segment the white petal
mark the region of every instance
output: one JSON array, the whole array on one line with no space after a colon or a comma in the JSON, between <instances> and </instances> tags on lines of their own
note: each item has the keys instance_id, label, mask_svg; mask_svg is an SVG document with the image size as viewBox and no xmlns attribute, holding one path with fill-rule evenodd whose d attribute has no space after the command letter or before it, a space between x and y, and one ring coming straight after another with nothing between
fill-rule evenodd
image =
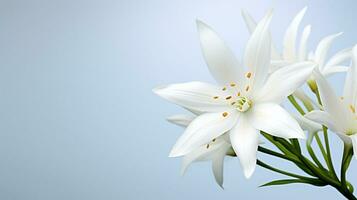
<instances>
[{"instance_id":1,"label":"white petal","mask_svg":"<svg viewBox=\"0 0 357 200\"><path fill-rule=\"evenodd\" d=\"M245 23L247 27L250 34L252 34L254 31L257 25L256 21L252 18L250 14L244 10L243 9L241 13Z\"/></svg>"},{"instance_id":2,"label":"white petal","mask_svg":"<svg viewBox=\"0 0 357 200\"><path fill-rule=\"evenodd\" d=\"M251 35L253 33L257 25L256 21L252 18L250 14L244 10L242 10L242 15L246 25ZM279 54L276 49L275 45L272 42L271 51L271 58L274 59L281 59ZM273 11L271 10L269 10L268 13Z\"/></svg>"},{"instance_id":3,"label":"white petal","mask_svg":"<svg viewBox=\"0 0 357 200\"><path fill-rule=\"evenodd\" d=\"M308 131L312 133L322 130L322 126L319 124L311 120L306 118L305 116L299 115L293 115L297 122L298 122L302 129Z\"/></svg>"},{"instance_id":4,"label":"white petal","mask_svg":"<svg viewBox=\"0 0 357 200\"><path fill-rule=\"evenodd\" d=\"M280 105L273 103L264 103L260 104L255 104L247 115L249 122L257 129L278 137L287 138L305 138L305 135L303 131L296 120L284 109Z\"/></svg>"},{"instance_id":5,"label":"white petal","mask_svg":"<svg viewBox=\"0 0 357 200\"><path fill-rule=\"evenodd\" d=\"M307 7L305 7L296 15L287 29L284 37L283 58L286 60L291 61L295 61L296 57L296 42L297 32L302 19L304 16L307 9Z\"/></svg>"},{"instance_id":6,"label":"white petal","mask_svg":"<svg viewBox=\"0 0 357 200\"><path fill-rule=\"evenodd\" d=\"M332 67L328 67L324 68L322 72L321 72L325 77L328 76L332 75L336 73L346 72L348 71L348 67L344 66L330 66Z\"/></svg>"},{"instance_id":7,"label":"white petal","mask_svg":"<svg viewBox=\"0 0 357 200\"><path fill-rule=\"evenodd\" d=\"M255 170L256 166L257 153L257 149L259 144L259 134L257 130L253 127L251 125L247 120L243 114L239 120L237 125L231 130L230 135L232 146L237 155L239 159L246 178L250 178Z\"/></svg>"},{"instance_id":8,"label":"white petal","mask_svg":"<svg viewBox=\"0 0 357 200\"><path fill-rule=\"evenodd\" d=\"M218 185L223 188L223 173L224 169L223 167L224 163L224 159L228 150L231 146L230 144L226 143L224 143L220 149L218 149L214 155L212 162L212 170L216 181Z\"/></svg>"},{"instance_id":9,"label":"white petal","mask_svg":"<svg viewBox=\"0 0 357 200\"><path fill-rule=\"evenodd\" d=\"M263 102L268 102L273 101L271 102L281 103L287 96L291 94L304 83L310 76L314 68L313 63L309 62L301 62L299 63L293 64L289 66L284 67L277 70L271 74L265 84L257 94L255 101Z\"/></svg>"},{"instance_id":10,"label":"white petal","mask_svg":"<svg viewBox=\"0 0 357 200\"><path fill-rule=\"evenodd\" d=\"M350 137L350 138L352 142L353 148L354 156L357 160L357 135L356 134L351 136Z\"/></svg>"},{"instance_id":11,"label":"white petal","mask_svg":"<svg viewBox=\"0 0 357 200\"><path fill-rule=\"evenodd\" d=\"M309 36L311 32L311 25L309 25L305 27L302 34L300 41L299 52L298 57L298 61L305 61L307 58L307 43Z\"/></svg>"},{"instance_id":12,"label":"white petal","mask_svg":"<svg viewBox=\"0 0 357 200\"><path fill-rule=\"evenodd\" d=\"M310 112L305 115L306 118L320 124L324 125L330 129L334 132L341 133L343 132L343 127L340 126L336 121L333 116L328 113L324 111L316 110Z\"/></svg>"},{"instance_id":13,"label":"white petal","mask_svg":"<svg viewBox=\"0 0 357 200\"><path fill-rule=\"evenodd\" d=\"M174 124L181 126L186 127L192 122L195 117L196 116L184 114L179 114L181 115L174 115L167 118L168 121Z\"/></svg>"},{"instance_id":14,"label":"white petal","mask_svg":"<svg viewBox=\"0 0 357 200\"><path fill-rule=\"evenodd\" d=\"M162 87L155 88L153 91L158 95L163 98L169 101L189 109L205 112L215 112L223 110L227 107L227 102L223 99L227 96L230 96L226 92L216 86L210 84L199 82L189 82L187 83L174 84ZM219 97L218 99L214 99L215 96Z\"/></svg>"},{"instance_id":15,"label":"white petal","mask_svg":"<svg viewBox=\"0 0 357 200\"><path fill-rule=\"evenodd\" d=\"M271 43L269 34L268 30L272 15L271 13L268 13L258 24L255 30L252 35L248 41L245 52L244 57L244 65L248 67L248 71L252 72L252 79L251 77L252 84L252 88L258 88L262 85L265 80L267 76L269 71L270 59Z\"/></svg>"},{"instance_id":16,"label":"white petal","mask_svg":"<svg viewBox=\"0 0 357 200\"><path fill-rule=\"evenodd\" d=\"M344 94L343 93L346 102L349 104L354 105L356 109L357 103L357 44L353 49L352 60L352 64L349 69L347 73L347 76L345 81Z\"/></svg>"},{"instance_id":17,"label":"white petal","mask_svg":"<svg viewBox=\"0 0 357 200\"><path fill-rule=\"evenodd\" d=\"M334 39L341 35L343 33L339 33L331 35L330 35L322 39L319 43L316 49L314 56L314 61L319 64L319 68L322 72L324 65L328 50L329 50L332 43Z\"/></svg>"},{"instance_id":18,"label":"white petal","mask_svg":"<svg viewBox=\"0 0 357 200\"><path fill-rule=\"evenodd\" d=\"M219 83L224 85L241 80L241 77L243 77L243 69L234 55L222 39L218 36L216 32L212 30L209 26L200 21L197 21L198 32L199 34L202 51L207 64L212 75Z\"/></svg>"},{"instance_id":19,"label":"white petal","mask_svg":"<svg viewBox=\"0 0 357 200\"><path fill-rule=\"evenodd\" d=\"M189 153L184 156L182 160L181 171L181 175L185 174L189 166L194 162L204 161L211 160L215 159L217 153L221 154L222 150L220 149L227 149L227 143L223 140L219 140L217 139L215 143L211 143L208 149L206 145L203 145Z\"/></svg>"},{"instance_id":20,"label":"white petal","mask_svg":"<svg viewBox=\"0 0 357 200\"><path fill-rule=\"evenodd\" d=\"M319 90L322 103L323 106L325 111L329 113L334 119L339 124L343 127L347 127L348 125L348 120L346 120L350 114L351 113L347 110L347 106L344 106L342 101L338 98L326 80L322 75L321 73L316 70L315 69L314 74Z\"/></svg>"},{"instance_id":21,"label":"white petal","mask_svg":"<svg viewBox=\"0 0 357 200\"><path fill-rule=\"evenodd\" d=\"M209 113L203 114L194 119L187 128L183 134L178 140L172 149L170 153L170 157L175 157L184 155L196 149L202 145L207 144L213 139L218 137L231 129L236 123L239 116L238 112L234 110L227 110L223 115L223 112L215 113Z\"/></svg>"},{"instance_id":22,"label":"white petal","mask_svg":"<svg viewBox=\"0 0 357 200\"><path fill-rule=\"evenodd\" d=\"M322 106L319 104L314 100L307 95L305 93L300 87L299 89L295 90L293 94L296 98L303 102L308 102L312 104L314 106L320 109L322 109Z\"/></svg>"},{"instance_id":23,"label":"white petal","mask_svg":"<svg viewBox=\"0 0 357 200\"><path fill-rule=\"evenodd\" d=\"M325 66L327 67L331 66L342 65L340 64L347 60L351 58L352 54L351 48L346 48L348 49L344 49L340 51L330 58L327 62Z\"/></svg>"},{"instance_id":24,"label":"white petal","mask_svg":"<svg viewBox=\"0 0 357 200\"><path fill-rule=\"evenodd\" d=\"M272 60L270 64L270 68L269 73L272 73L281 68L291 64L291 62L283 60Z\"/></svg>"}]
</instances>

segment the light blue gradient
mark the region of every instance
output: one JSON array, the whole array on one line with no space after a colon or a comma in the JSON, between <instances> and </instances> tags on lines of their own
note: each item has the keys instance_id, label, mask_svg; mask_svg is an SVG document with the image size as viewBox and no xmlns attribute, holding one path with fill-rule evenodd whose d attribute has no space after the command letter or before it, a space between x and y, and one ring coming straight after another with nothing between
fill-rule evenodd
<instances>
[{"instance_id":1,"label":"light blue gradient","mask_svg":"<svg viewBox=\"0 0 357 200\"><path fill-rule=\"evenodd\" d=\"M295 14L307 4L309 8L302 24L312 24L311 47L323 36L341 31L345 32L333 46L333 51L352 46L357 40L357 31L356 27L357 7L356 1L308 0L282 1L197 0L193 1L137 0L118 1L112 0L49 0L1 0L0 6L0 200L44 200L111 199L122 200L143 199L147 200L166 199L174 200L191 199L319 199L343 199L333 188L317 188L304 185L295 185L265 188L257 188L261 183L283 177L259 168L250 180L245 180L240 169L238 159L227 159L225 167L225 190L220 189L214 181L209 163L200 163L193 166L184 177L179 176L180 160L168 158L169 150L182 132L180 128L165 122L165 117L185 111L153 95L152 87L163 84L196 80L213 82L202 57L197 36L195 20L201 19L216 29L238 56L242 54L244 45L248 38L248 34L240 14L241 9L245 9L259 20L269 8L275 8L272 30L277 46L281 48L282 36L288 24ZM332 149L336 163L342 148L338 138L332 137ZM259 155L264 160L277 166L293 169L292 165ZM330 79L337 91L342 87L343 74ZM353 159L349 176L352 182L356 182L357 162Z\"/></svg>"}]
</instances>

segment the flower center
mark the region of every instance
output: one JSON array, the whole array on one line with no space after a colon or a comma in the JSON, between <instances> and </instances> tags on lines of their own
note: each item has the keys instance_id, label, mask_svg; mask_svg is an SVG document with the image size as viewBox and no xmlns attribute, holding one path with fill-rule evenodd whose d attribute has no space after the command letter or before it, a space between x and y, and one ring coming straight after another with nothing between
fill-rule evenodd
<instances>
[{"instance_id":1,"label":"flower center","mask_svg":"<svg viewBox=\"0 0 357 200\"><path fill-rule=\"evenodd\" d=\"M250 109L250 108L252 104L251 100L250 100L246 97L239 97L236 102L235 107L236 107L238 111L243 112L245 112Z\"/></svg>"}]
</instances>

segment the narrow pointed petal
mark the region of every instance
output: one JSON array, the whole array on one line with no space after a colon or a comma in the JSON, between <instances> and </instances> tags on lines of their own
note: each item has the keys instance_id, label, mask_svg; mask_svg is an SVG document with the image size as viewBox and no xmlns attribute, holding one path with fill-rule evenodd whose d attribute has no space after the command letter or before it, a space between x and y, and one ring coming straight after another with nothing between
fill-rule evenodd
<instances>
[{"instance_id":1,"label":"narrow pointed petal","mask_svg":"<svg viewBox=\"0 0 357 200\"><path fill-rule=\"evenodd\" d=\"M221 38L217 34L214 30L204 23L200 21L197 21L198 32L200 38L200 42L203 54L209 69L212 75L220 84L224 85L241 80L243 76L243 69L234 55Z\"/></svg>"},{"instance_id":2,"label":"narrow pointed petal","mask_svg":"<svg viewBox=\"0 0 357 200\"><path fill-rule=\"evenodd\" d=\"M254 31L257 25L256 21L255 21L247 11L243 10L242 11L241 13L245 23L250 34L252 34Z\"/></svg>"},{"instance_id":3,"label":"narrow pointed petal","mask_svg":"<svg viewBox=\"0 0 357 200\"><path fill-rule=\"evenodd\" d=\"M257 25L256 21L252 18L250 14L244 10L242 10L242 15L249 32L251 34L253 33ZM276 49L275 45L272 42L271 49L271 58L275 60L277 60L281 59L281 57ZM268 13L271 13L272 11L273 10L269 10ZM269 35L271 35L270 32ZM271 39L271 36L270 37Z\"/></svg>"},{"instance_id":4,"label":"narrow pointed petal","mask_svg":"<svg viewBox=\"0 0 357 200\"><path fill-rule=\"evenodd\" d=\"M296 41L298 29L301 22L304 16L307 9L307 7L305 7L296 15L287 29L285 33L283 46L283 58L286 60L290 61L294 61L296 58Z\"/></svg>"},{"instance_id":5,"label":"narrow pointed petal","mask_svg":"<svg viewBox=\"0 0 357 200\"><path fill-rule=\"evenodd\" d=\"M300 138L304 139L305 135L303 131L296 120L284 109L280 105L273 103L264 103L260 104L257 104L253 106L247 116L250 123L257 129L278 137L287 138Z\"/></svg>"},{"instance_id":6,"label":"narrow pointed petal","mask_svg":"<svg viewBox=\"0 0 357 200\"><path fill-rule=\"evenodd\" d=\"M330 129L334 132L342 133L343 131L343 127L341 127L333 116L328 113L324 111L316 110L310 112L305 115L306 118L322 125L324 125Z\"/></svg>"},{"instance_id":7,"label":"narrow pointed petal","mask_svg":"<svg viewBox=\"0 0 357 200\"><path fill-rule=\"evenodd\" d=\"M187 128L181 137L177 141L170 153L170 157L175 157L184 155L196 149L202 145L208 144L212 140L218 137L231 129L236 123L239 116L238 112L234 110L228 110L224 112L214 113L209 113L203 114L194 119Z\"/></svg>"},{"instance_id":8,"label":"narrow pointed petal","mask_svg":"<svg viewBox=\"0 0 357 200\"><path fill-rule=\"evenodd\" d=\"M317 84L319 89L321 99L324 110L334 117L334 120L335 118L337 124L341 124L343 127L347 127L348 125L346 118L346 116L350 116L350 112L346 109L348 109L347 106L344 106L341 100L336 95L326 80L322 75L321 73L316 70L314 72L314 76L316 79Z\"/></svg>"},{"instance_id":9,"label":"narrow pointed petal","mask_svg":"<svg viewBox=\"0 0 357 200\"><path fill-rule=\"evenodd\" d=\"M223 182L224 164L224 159L228 150L230 147L231 146L227 143L226 143L219 149L218 149L214 155L212 162L212 170L216 181L218 185L222 188L223 188Z\"/></svg>"},{"instance_id":10,"label":"narrow pointed petal","mask_svg":"<svg viewBox=\"0 0 357 200\"><path fill-rule=\"evenodd\" d=\"M327 62L325 66L328 67L333 66L340 65L344 62L351 58L352 54L352 50L351 48L347 48L340 51L331 57Z\"/></svg>"},{"instance_id":11,"label":"narrow pointed petal","mask_svg":"<svg viewBox=\"0 0 357 200\"><path fill-rule=\"evenodd\" d=\"M308 131L312 133L322 130L322 126L319 124L311 120L306 118L305 116L299 115L293 115L297 122L298 122L302 129Z\"/></svg>"},{"instance_id":12,"label":"narrow pointed petal","mask_svg":"<svg viewBox=\"0 0 357 200\"><path fill-rule=\"evenodd\" d=\"M218 140L217 138L217 142L210 145L208 149L206 145L203 145L192 151L184 156L182 160L181 171L181 175L184 175L191 164L194 162L204 161L211 160L215 159L217 153L221 153L222 149L226 149L227 143L223 140Z\"/></svg>"},{"instance_id":13,"label":"narrow pointed petal","mask_svg":"<svg viewBox=\"0 0 357 200\"><path fill-rule=\"evenodd\" d=\"M299 51L298 56L298 61L303 61L307 60L307 42L311 32L311 25L309 25L305 27L302 34L300 41Z\"/></svg>"},{"instance_id":14,"label":"narrow pointed petal","mask_svg":"<svg viewBox=\"0 0 357 200\"><path fill-rule=\"evenodd\" d=\"M324 68L322 72L321 73L326 77L332 75L336 73L347 72L349 68L345 66L330 66L332 67L328 67Z\"/></svg>"},{"instance_id":15,"label":"narrow pointed petal","mask_svg":"<svg viewBox=\"0 0 357 200\"><path fill-rule=\"evenodd\" d=\"M353 149L354 155L354 156L357 160L357 135L356 134L351 136L350 137L350 138L352 142Z\"/></svg>"},{"instance_id":16,"label":"narrow pointed petal","mask_svg":"<svg viewBox=\"0 0 357 200\"><path fill-rule=\"evenodd\" d=\"M342 34L342 33L343 32L331 35L330 35L322 39L319 43L316 49L314 57L315 62L319 64L319 68L322 72L324 66L326 57L332 43L334 39L335 39Z\"/></svg>"},{"instance_id":17,"label":"narrow pointed petal","mask_svg":"<svg viewBox=\"0 0 357 200\"><path fill-rule=\"evenodd\" d=\"M172 123L183 127L187 127L193 120L196 117L192 115L183 114L179 114L181 115L174 115L167 118L167 122L168 121Z\"/></svg>"},{"instance_id":18,"label":"narrow pointed petal","mask_svg":"<svg viewBox=\"0 0 357 200\"><path fill-rule=\"evenodd\" d=\"M252 35L248 41L245 52L244 57L244 65L248 67L248 71L252 73L252 77L251 79L253 88L260 88L263 83L268 75L270 62L271 59L270 55L271 49L271 41L268 30L270 22L272 17L272 13L268 13L258 24L255 30Z\"/></svg>"},{"instance_id":19,"label":"narrow pointed petal","mask_svg":"<svg viewBox=\"0 0 357 200\"><path fill-rule=\"evenodd\" d=\"M257 130L251 125L244 115L242 115L239 120L237 125L231 130L230 135L232 146L235 152L239 159L246 178L250 178L254 172L256 167L257 153L259 142L259 134Z\"/></svg>"},{"instance_id":20,"label":"narrow pointed petal","mask_svg":"<svg viewBox=\"0 0 357 200\"><path fill-rule=\"evenodd\" d=\"M166 86L156 88L152 91L158 95L163 98L169 101L189 109L205 112L215 112L223 110L227 108L227 103L224 99L228 94L220 88L216 86L210 84L199 82L190 82L186 83L174 84Z\"/></svg>"},{"instance_id":21,"label":"narrow pointed petal","mask_svg":"<svg viewBox=\"0 0 357 200\"><path fill-rule=\"evenodd\" d=\"M270 66L269 73L272 73L281 68L287 66L291 64L291 62L283 60L272 60Z\"/></svg>"},{"instance_id":22,"label":"narrow pointed petal","mask_svg":"<svg viewBox=\"0 0 357 200\"><path fill-rule=\"evenodd\" d=\"M352 64L349 69L347 73L347 76L345 81L344 94L343 93L346 103L352 105L356 108L357 108L357 44L353 49L352 60Z\"/></svg>"},{"instance_id":23,"label":"narrow pointed petal","mask_svg":"<svg viewBox=\"0 0 357 200\"><path fill-rule=\"evenodd\" d=\"M256 93L255 101L264 102L270 102L281 103L286 97L294 92L298 88L305 83L312 73L314 67L313 63L309 62L302 62L294 64L279 69L272 73L269 77L264 85L259 92Z\"/></svg>"}]
</instances>

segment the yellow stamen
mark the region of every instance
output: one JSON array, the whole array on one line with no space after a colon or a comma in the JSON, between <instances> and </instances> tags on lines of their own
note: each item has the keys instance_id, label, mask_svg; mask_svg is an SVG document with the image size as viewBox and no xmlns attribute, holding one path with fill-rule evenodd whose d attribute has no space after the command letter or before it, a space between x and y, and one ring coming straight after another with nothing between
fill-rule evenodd
<instances>
[{"instance_id":1,"label":"yellow stamen","mask_svg":"<svg viewBox=\"0 0 357 200\"><path fill-rule=\"evenodd\" d=\"M250 72L249 71L246 75L247 78L251 78L252 73Z\"/></svg>"},{"instance_id":2,"label":"yellow stamen","mask_svg":"<svg viewBox=\"0 0 357 200\"><path fill-rule=\"evenodd\" d=\"M353 113L357 112L356 111L354 106L352 105L350 105L350 108Z\"/></svg>"},{"instance_id":3,"label":"yellow stamen","mask_svg":"<svg viewBox=\"0 0 357 200\"><path fill-rule=\"evenodd\" d=\"M250 85L246 86L245 90L248 91L250 87L248 86Z\"/></svg>"},{"instance_id":4,"label":"yellow stamen","mask_svg":"<svg viewBox=\"0 0 357 200\"><path fill-rule=\"evenodd\" d=\"M226 99L227 100L231 99L233 97L231 96L227 96Z\"/></svg>"},{"instance_id":5,"label":"yellow stamen","mask_svg":"<svg viewBox=\"0 0 357 200\"><path fill-rule=\"evenodd\" d=\"M229 115L227 114L229 113L226 112L222 113L223 118L224 117L227 117Z\"/></svg>"},{"instance_id":6,"label":"yellow stamen","mask_svg":"<svg viewBox=\"0 0 357 200\"><path fill-rule=\"evenodd\" d=\"M242 94L239 92L238 91L237 96L240 96Z\"/></svg>"},{"instance_id":7,"label":"yellow stamen","mask_svg":"<svg viewBox=\"0 0 357 200\"><path fill-rule=\"evenodd\" d=\"M216 141L216 138L215 138L211 141L214 142Z\"/></svg>"},{"instance_id":8,"label":"yellow stamen","mask_svg":"<svg viewBox=\"0 0 357 200\"><path fill-rule=\"evenodd\" d=\"M235 87L237 85L235 83L231 83L230 85L231 87Z\"/></svg>"},{"instance_id":9,"label":"yellow stamen","mask_svg":"<svg viewBox=\"0 0 357 200\"><path fill-rule=\"evenodd\" d=\"M206 146L207 150L209 148L209 144L207 144Z\"/></svg>"},{"instance_id":10,"label":"yellow stamen","mask_svg":"<svg viewBox=\"0 0 357 200\"><path fill-rule=\"evenodd\" d=\"M215 99L216 99L220 98L217 96L212 97Z\"/></svg>"},{"instance_id":11,"label":"yellow stamen","mask_svg":"<svg viewBox=\"0 0 357 200\"><path fill-rule=\"evenodd\" d=\"M222 90L224 91L228 88L225 87L223 87Z\"/></svg>"}]
</instances>

